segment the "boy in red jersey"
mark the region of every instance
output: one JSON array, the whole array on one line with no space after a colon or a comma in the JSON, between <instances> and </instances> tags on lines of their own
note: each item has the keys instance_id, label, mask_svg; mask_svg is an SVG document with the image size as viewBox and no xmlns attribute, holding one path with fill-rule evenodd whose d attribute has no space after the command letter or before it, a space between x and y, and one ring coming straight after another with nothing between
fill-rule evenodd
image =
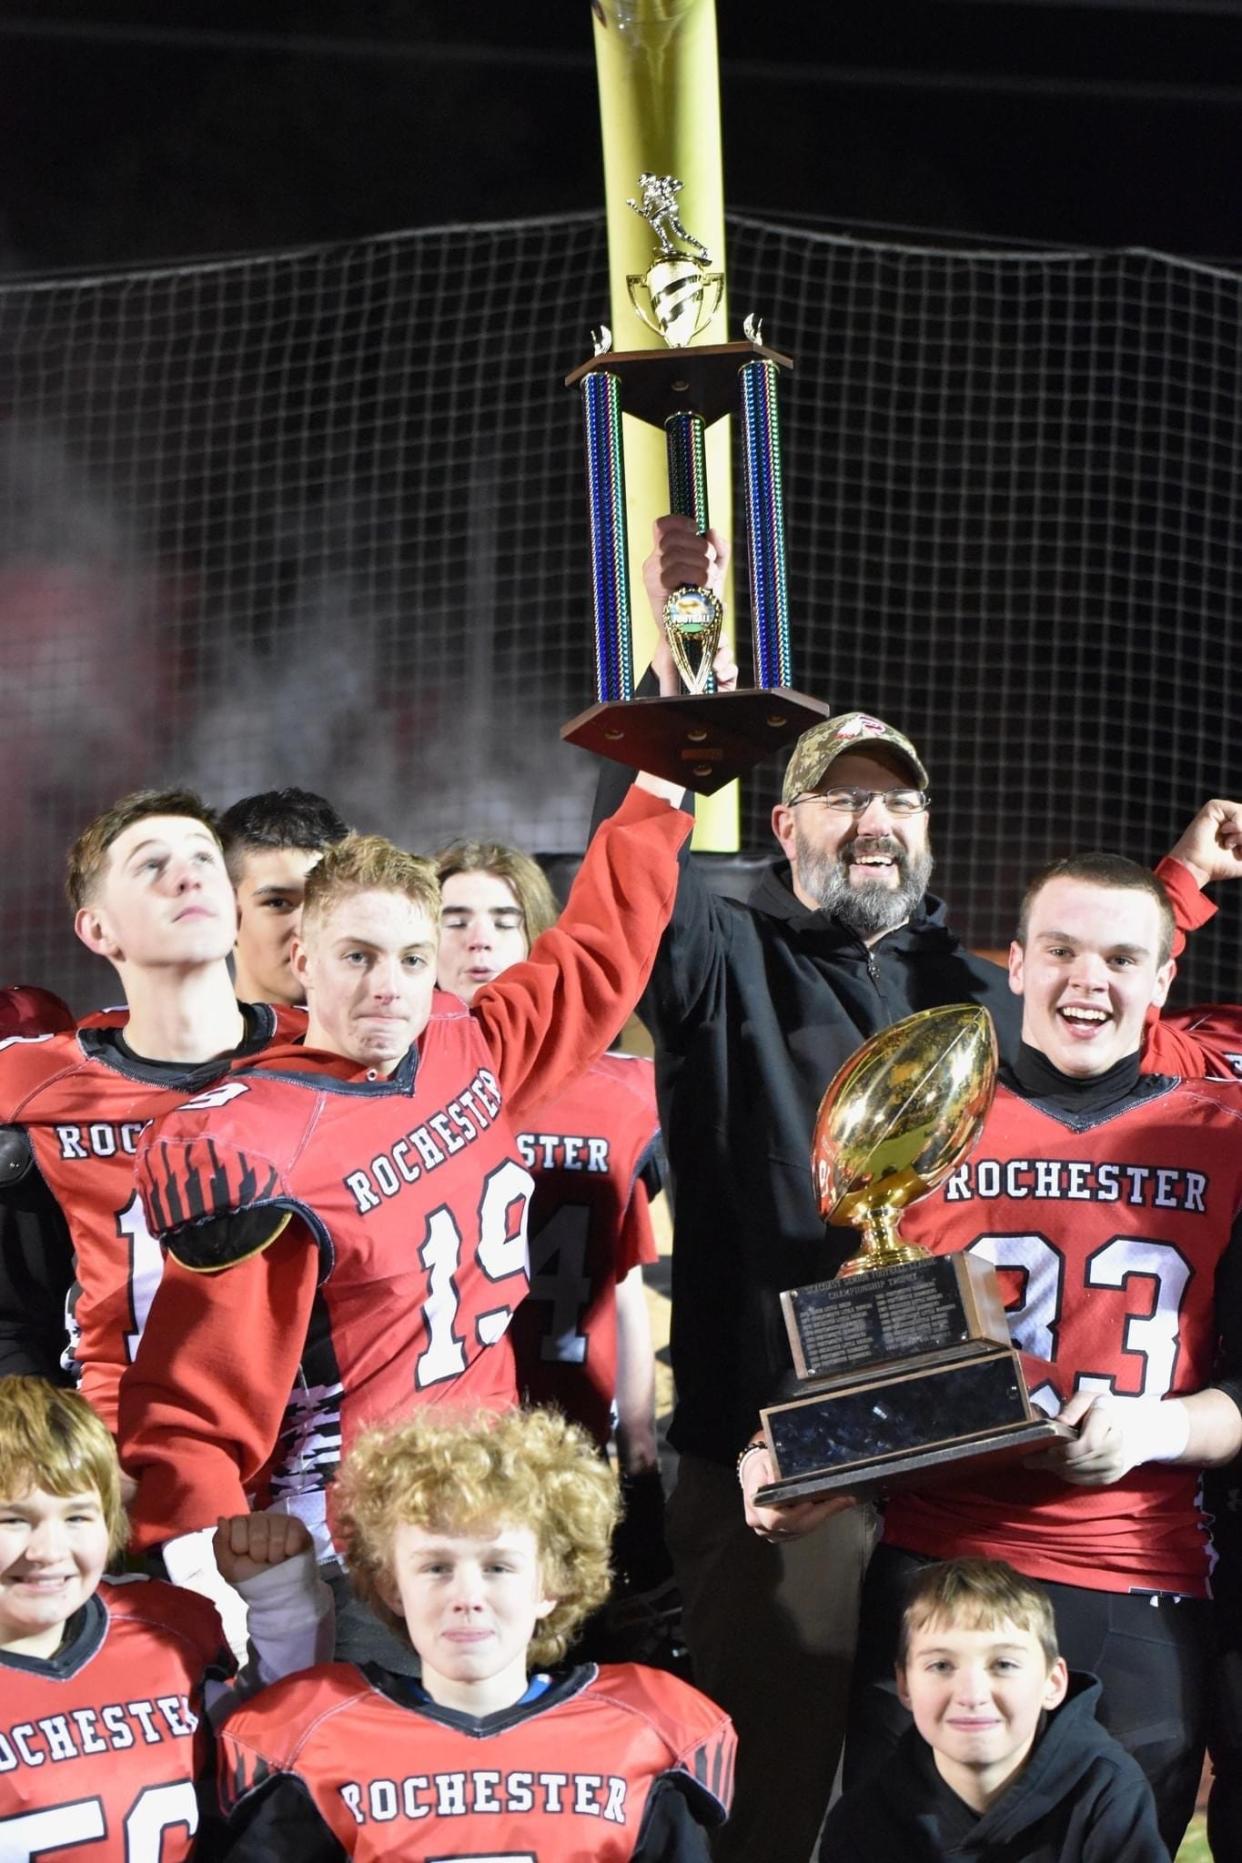
<instances>
[{"instance_id":1,"label":"boy in red jersey","mask_svg":"<svg viewBox=\"0 0 1242 1863\"><path fill-rule=\"evenodd\" d=\"M115 1446L101 1422L80 1397L41 1380L17 1376L0 1381L0 1852L7 1863L71 1853L97 1863L175 1863L191 1854L202 1814L211 1812L212 1720L233 1703L233 1666L215 1610L204 1598L157 1582L104 1577L105 1562L124 1544L126 1527ZM255 1515L219 1523L218 1564L248 1600L254 1646L253 1687L315 1661L323 1628L332 1639L304 1528L287 1518Z\"/></svg>"},{"instance_id":2,"label":"boy in red jersey","mask_svg":"<svg viewBox=\"0 0 1242 1863\"><path fill-rule=\"evenodd\" d=\"M120 1422L126 1467L140 1482L134 1513L139 1543L153 1546L242 1507L247 1488L262 1478L273 1496L312 1525L324 1559L335 1556L326 1499L343 1448L360 1427L423 1403L513 1404L517 1395L508 1320L528 1287L525 1216L532 1186L506 1117L581 1072L602 1049L641 989L676 883L676 856L689 822L655 794L639 791L594 839L562 922L536 943L527 961L480 992L472 1009L434 991L439 899L434 867L376 837L350 837L312 869L294 966L308 988L307 1042L269 1051L258 1067L237 1072L145 1137L138 1170L153 1228L168 1239L170 1258L154 1309L161 1325L125 1381Z\"/></svg>"},{"instance_id":3,"label":"boy in red jersey","mask_svg":"<svg viewBox=\"0 0 1242 1863\"><path fill-rule=\"evenodd\" d=\"M624 1507L613 1554L627 1598L613 1612L629 1629L623 1644L606 1652L655 1661L655 1647L671 1626L659 1616L677 1607L663 1531L663 1502L655 1418L655 1362L642 1266L658 1259L648 1200L663 1187L664 1165L651 1060L610 1052L549 1099L523 1112L517 1142L523 1161L536 1180L530 1211L531 1292L516 1310L511 1328L521 1395L531 1405L552 1404L591 1433L603 1451L615 1436ZM441 896L439 985L471 1003L479 989L526 956L533 940L557 921L558 905L539 863L517 849L497 843L458 842L436 855Z\"/></svg>"},{"instance_id":4,"label":"boy in red jersey","mask_svg":"<svg viewBox=\"0 0 1242 1863\"><path fill-rule=\"evenodd\" d=\"M359 1442L341 1474L340 1519L358 1588L404 1628L421 1659L421 1682L347 1664L325 1665L264 1692L232 1716L221 1739L221 1797L230 1818L229 1863L337 1863L337 1859L496 1857L566 1863L593 1857L612 1863L707 1863L706 1828L724 1820L731 1795L733 1734L725 1714L676 1677L628 1664L542 1671L562 1656L581 1620L606 1594L608 1547L617 1504L615 1485L587 1438L553 1412L516 1412L464 1420L433 1412L371 1433Z\"/></svg>"},{"instance_id":5,"label":"boy in red jersey","mask_svg":"<svg viewBox=\"0 0 1242 1863\"><path fill-rule=\"evenodd\" d=\"M1242 1444L1242 1383L1238 1383L1242 1214L1242 1093L1236 1085L1138 1073L1145 1012L1163 1001L1171 975L1171 915L1160 885L1143 869L1112 855L1089 855L1058 863L1031 882L1010 960L1011 986L1023 1001L1022 1042L970 1159L902 1221L905 1234L939 1254L967 1247L999 1268L1015 1342L1050 1365L1035 1401L1079 1427L1077 1436L1035 1465L892 1497L866 1587L847 1759L847 1784L873 1770L904 1725L891 1682L901 1583L923 1561L966 1555L1003 1558L1049 1587L1067 1660L1102 1678L1101 1721L1140 1762L1155 1791L1163 1838L1174 1853L1193 1807L1202 1759L1210 1651L1209 1542L1198 1503L1199 1469L1229 1462Z\"/></svg>"},{"instance_id":6,"label":"boy in red jersey","mask_svg":"<svg viewBox=\"0 0 1242 1863\"><path fill-rule=\"evenodd\" d=\"M518 1138L523 1161L536 1180L530 1215L532 1289L514 1319L514 1342L523 1397L535 1404L554 1403L606 1447L612 1436L614 1399L619 1463L624 1474L636 1476L657 1468L653 1356L641 1267L657 1259L648 1202L663 1186L663 1159L651 1061L607 1053L552 1099L524 1111ZM539 864L518 850L497 844L466 842L447 847L436 857L441 889L439 984L470 1004L481 987L527 956L532 941L556 922L558 907Z\"/></svg>"},{"instance_id":7,"label":"boy in red jersey","mask_svg":"<svg viewBox=\"0 0 1242 1863\"><path fill-rule=\"evenodd\" d=\"M112 963L129 1003L126 1023L9 1037L0 1048L0 1370L59 1378L67 1368L109 1427L115 1427L117 1386L136 1349L160 1272L160 1252L145 1223L132 1172L137 1138L146 1122L217 1078L235 1055L254 1055L277 1033L278 1014L266 1005L238 1005L226 965L235 934L236 910L211 812L188 790L128 795L89 824L70 850L67 883L77 934L90 950Z\"/></svg>"}]
</instances>

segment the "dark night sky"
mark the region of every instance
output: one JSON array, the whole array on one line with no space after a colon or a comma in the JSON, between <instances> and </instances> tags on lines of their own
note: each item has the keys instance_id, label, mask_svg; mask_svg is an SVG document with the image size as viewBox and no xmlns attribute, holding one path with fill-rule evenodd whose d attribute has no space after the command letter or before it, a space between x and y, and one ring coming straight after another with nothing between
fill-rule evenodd
<instances>
[{"instance_id":1,"label":"dark night sky","mask_svg":"<svg viewBox=\"0 0 1242 1863\"><path fill-rule=\"evenodd\" d=\"M592 207L601 199L599 136L588 0L501 5L500 0L217 0L4 0L0 5L0 256L10 269L74 266L355 236L384 229ZM1238 156L1242 143L1242 9L1232 4L1030 4L1028 0L805 0L785 5L719 0L728 202L733 206L1062 243L1146 244L1189 255L1240 256Z\"/></svg>"}]
</instances>

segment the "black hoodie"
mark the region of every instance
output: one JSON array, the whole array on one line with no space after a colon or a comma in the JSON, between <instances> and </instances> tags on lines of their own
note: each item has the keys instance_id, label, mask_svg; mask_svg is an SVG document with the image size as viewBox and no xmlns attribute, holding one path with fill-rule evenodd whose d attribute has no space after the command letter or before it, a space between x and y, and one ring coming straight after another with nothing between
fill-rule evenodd
<instances>
[{"instance_id":1,"label":"black hoodie","mask_svg":"<svg viewBox=\"0 0 1242 1863\"><path fill-rule=\"evenodd\" d=\"M821 1840L820 1863L937 1863L954 1858L969 1863L1168 1863L1168 1852L1160 1838L1151 1790L1136 1761L1107 1733L1094 1716L1102 1685L1091 1675L1073 1674L1065 1703L1051 1713L1021 1773L984 1814L977 1814L939 1777L931 1749L913 1727L903 1736L890 1761L873 1778L845 1795L829 1814Z\"/></svg>"},{"instance_id":2,"label":"black hoodie","mask_svg":"<svg viewBox=\"0 0 1242 1863\"><path fill-rule=\"evenodd\" d=\"M832 1076L868 1037L916 1010L969 1001L987 1005L996 1020L1003 1053L1016 1054L1021 1010L1002 968L970 953L947 927L941 902L926 896L909 921L871 946L822 911L805 908L790 888L788 862L773 863L746 904L713 895L694 861L686 858L672 918L639 1011L655 1039L660 1112L673 1179L674 1220L672 1354L677 1402L670 1438L677 1449L729 1465L756 1425L759 1408L778 1396L792 1366L778 1299L783 1290L830 1278L857 1243L850 1231L824 1229L812 1187L810 1152L817 1107ZM615 769L601 785L596 810L613 806L627 776Z\"/></svg>"}]
</instances>

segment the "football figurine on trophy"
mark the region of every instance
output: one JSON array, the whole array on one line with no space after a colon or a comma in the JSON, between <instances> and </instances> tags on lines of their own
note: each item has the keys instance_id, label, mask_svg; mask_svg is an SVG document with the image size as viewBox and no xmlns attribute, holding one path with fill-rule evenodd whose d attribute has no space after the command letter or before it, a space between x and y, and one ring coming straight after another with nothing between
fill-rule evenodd
<instances>
[{"instance_id":1,"label":"football figurine on trophy","mask_svg":"<svg viewBox=\"0 0 1242 1863\"><path fill-rule=\"evenodd\" d=\"M962 1252L937 1257L902 1239L895 1224L902 1208L938 1187L973 1147L992 1101L997 1066L994 1027L985 1009L964 1004L918 1012L869 1039L833 1078L819 1109L813 1147L813 1169L822 1212L829 1223L861 1229L864 1245L829 1282L787 1291L781 1300L802 1395L764 1410L762 1423L777 1479L757 1493L762 1505L837 1492L868 1494L960 1473L983 1459L1024 1459L1073 1433L1032 1406L1019 1350L1011 1342L995 1270L988 1262Z\"/></svg>"},{"instance_id":2,"label":"football figurine on trophy","mask_svg":"<svg viewBox=\"0 0 1242 1863\"><path fill-rule=\"evenodd\" d=\"M614 352L606 328L592 356L565 379L581 391L584 418L594 597L597 703L562 729L564 738L604 755L710 793L830 713L830 706L792 690L777 378L792 361L761 344L758 326L748 318L745 342L692 346L719 307L725 281L703 243L687 230L677 205L682 183L674 176L643 173L633 207L651 227L658 241L647 270L626 278L632 308L666 348ZM742 413L755 687L726 694L711 693L711 669L721 634L722 606L713 590L687 586L673 592L663 609L666 634L686 695L638 700L633 699L622 412L663 429L666 439L670 511L692 518L700 534L709 527L705 429L737 406Z\"/></svg>"}]
</instances>

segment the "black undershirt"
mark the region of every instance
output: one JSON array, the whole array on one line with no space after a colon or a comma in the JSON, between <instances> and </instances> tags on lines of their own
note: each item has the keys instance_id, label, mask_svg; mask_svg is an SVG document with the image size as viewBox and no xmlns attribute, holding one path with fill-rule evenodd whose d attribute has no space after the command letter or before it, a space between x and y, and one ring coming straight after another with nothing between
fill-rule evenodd
<instances>
[{"instance_id":1,"label":"black undershirt","mask_svg":"<svg viewBox=\"0 0 1242 1863\"><path fill-rule=\"evenodd\" d=\"M1126 1056L1102 1073L1089 1076L1070 1076L1058 1069L1043 1052L1022 1041L1015 1062L1001 1069L1001 1079L1015 1085L1024 1096L1053 1104L1069 1112L1082 1113L1092 1112L1124 1099L1135 1092L1139 1079L1139 1052Z\"/></svg>"}]
</instances>

